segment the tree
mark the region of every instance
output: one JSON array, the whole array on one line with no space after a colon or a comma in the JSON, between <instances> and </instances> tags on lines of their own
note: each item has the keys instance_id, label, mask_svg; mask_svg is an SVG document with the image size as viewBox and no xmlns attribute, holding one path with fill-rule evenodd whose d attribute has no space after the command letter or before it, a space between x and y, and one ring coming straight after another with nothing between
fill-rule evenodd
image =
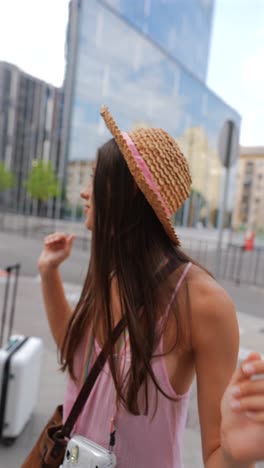
<instances>
[{"instance_id":1,"label":"tree","mask_svg":"<svg viewBox=\"0 0 264 468\"><path fill-rule=\"evenodd\" d=\"M194 189L191 190L190 199L189 222L189 226L193 226L197 223L196 222L200 220L200 217L201 211L206 205L207 204L206 199L203 194L199 191Z\"/></svg>"},{"instance_id":2,"label":"tree","mask_svg":"<svg viewBox=\"0 0 264 468\"><path fill-rule=\"evenodd\" d=\"M42 205L51 197L55 197L59 195L60 191L59 183L51 162L50 161L46 162L41 160L35 160L32 164L32 169L29 174L27 180L23 183L26 189L31 198L39 201Z\"/></svg>"},{"instance_id":3,"label":"tree","mask_svg":"<svg viewBox=\"0 0 264 468\"><path fill-rule=\"evenodd\" d=\"M0 192L3 192L15 186L15 177L13 173L6 168L4 164L0 162Z\"/></svg>"}]
</instances>

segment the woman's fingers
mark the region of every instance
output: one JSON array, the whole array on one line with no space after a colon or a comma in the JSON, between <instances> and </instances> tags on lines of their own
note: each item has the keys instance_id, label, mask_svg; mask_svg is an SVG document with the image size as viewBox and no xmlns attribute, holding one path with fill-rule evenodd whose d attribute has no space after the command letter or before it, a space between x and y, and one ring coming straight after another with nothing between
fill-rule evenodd
<instances>
[{"instance_id":1,"label":"woman's fingers","mask_svg":"<svg viewBox=\"0 0 264 468\"><path fill-rule=\"evenodd\" d=\"M68 237L67 241L70 248L72 247L73 243L74 240L76 236L75 234L72 234Z\"/></svg>"},{"instance_id":2,"label":"woman's fingers","mask_svg":"<svg viewBox=\"0 0 264 468\"><path fill-rule=\"evenodd\" d=\"M239 399L248 396L261 394L264 398L264 379L260 380L252 380L248 379L244 381L233 387L231 387L231 394L235 397Z\"/></svg>"},{"instance_id":3,"label":"woman's fingers","mask_svg":"<svg viewBox=\"0 0 264 468\"><path fill-rule=\"evenodd\" d=\"M242 381L246 378L252 375L251 372L253 369L256 361L261 362L261 356L259 353L253 352L255 353L251 353L242 363L241 366L237 368L232 377L230 383L233 386ZM252 366L249 368L244 366ZM250 368L250 373L249 371Z\"/></svg>"},{"instance_id":4,"label":"woman's fingers","mask_svg":"<svg viewBox=\"0 0 264 468\"><path fill-rule=\"evenodd\" d=\"M247 377L256 377L262 374L264 374L264 360L260 359L258 360L248 362L250 361L248 361L242 364L242 370Z\"/></svg>"},{"instance_id":5,"label":"woman's fingers","mask_svg":"<svg viewBox=\"0 0 264 468\"><path fill-rule=\"evenodd\" d=\"M234 410L243 411L243 412L252 411L260 411L264 412L264 395L253 395L251 396L247 396L239 399L235 399L231 400L230 405Z\"/></svg>"},{"instance_id":6,"label":"woman's fingers","mask_svg":"<svg viewBox=\"0 0 264 468\"><path fill-rule=\"evenodd\" d=\"M60 232L56 232L54 233L49 235L45 237L44 241L45 245L50 245L56 243L62 243L66 241L67 237L65 233Z\"/></svg>"},{"instance_id":7,"label":"woman's fingers","mask_svg":"<svg viewBox=\"0 0 264 468\"><path fill-rule=\"evenodd\" d=\"M231 408L235 411L246 413L249 418L253 419L257 422L264 422L264 361L260 359L260 355L255 354L255 359L254 355L250 355L248 359L244 361L233 377L230 389L230 393L232 396L230 403Z\"/></svg>"},{"instance_id":8,"label":"woman's fingers","mask_svg":"<svg viewBox=\"0 0 264 468\"><path fill-rule=\"evenodd\" d=\"M246 415L249 419L251 419L258 423L264 423L264 411L260 411L256 412L252 411L248 411L247 410Z\"/></svg>"}]
</instances>

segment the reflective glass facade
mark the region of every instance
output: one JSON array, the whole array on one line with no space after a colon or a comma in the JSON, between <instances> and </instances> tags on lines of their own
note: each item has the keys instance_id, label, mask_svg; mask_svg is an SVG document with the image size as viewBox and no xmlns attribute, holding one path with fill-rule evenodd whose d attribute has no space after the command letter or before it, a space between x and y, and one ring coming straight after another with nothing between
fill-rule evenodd
<instances>
[{"instance_id":1,"label":"reflective glass facade","mask_svg":"<svg viewBox=\"0 0 264 468\"><path fill-rule=\"evenodd\" d=\"M206 80L208 57L210 46L211 30L214 5L214 0L101 0L100 3L113 8L131 24L170 54L184 66L202 80Z\"/></svg>"},{"instance_id":2,"label":"reflective glass facade","mask_svg":"<svg viewBox=\"0 0 264 468\"><path fill-rule=\"evenodd\" d=\"M109 134L99 114L101 103L108 105L122 130L143 126L163 127L178 141L191 165L193 178L193 193L191 198L177 215L177 222L186 225L194 225L201 221L207 225L216 223L218 210L221 202L224 170L221 165L218 153L218 138L225 119L232 119L239 129L240 118L236 111L232 109L176 61L164 53L150 40L141 34L117 13L105 6L104 2L93 0L79 1L78 50L76 73L73 85L69 143L68 148L68 157L70 161L95 159L97 147L108 138ZM119 5L125 4L136 5L141 2L119 1ZM153 1L153 5L166 4L165 0ZM202 0L199 4L210 4ZM193 3L176 1L180 4Z\"/></svg>"}]
</instances>

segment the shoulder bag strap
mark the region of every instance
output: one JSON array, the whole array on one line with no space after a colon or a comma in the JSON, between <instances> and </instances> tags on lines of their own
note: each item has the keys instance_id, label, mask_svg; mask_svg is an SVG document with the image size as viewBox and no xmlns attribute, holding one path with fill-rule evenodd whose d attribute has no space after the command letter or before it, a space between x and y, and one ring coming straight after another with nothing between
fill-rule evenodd
<instances>
[{"instance_id":1,"label":"shoulder bag strap","mask_svg":"<svg viewBox=\"0 0 264 468\"><path fill-rule=\"evenodd\" d=\"M61 430L61 434L65 437L69 437L74 425L80 414L85 404L100 373L103 368L108 357L110 353L112 345L117 341L125 327L125 320L122 318L119 322L114 329L110 338L106 343L97 358L79 393L77 398L67 419Z\"/></svg>"}]
</instances>

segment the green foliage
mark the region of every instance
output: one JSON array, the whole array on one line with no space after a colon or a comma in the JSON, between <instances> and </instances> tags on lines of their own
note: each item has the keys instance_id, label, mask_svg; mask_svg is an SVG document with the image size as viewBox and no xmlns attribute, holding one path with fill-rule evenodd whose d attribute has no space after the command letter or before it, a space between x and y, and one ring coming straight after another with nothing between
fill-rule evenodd
<instances>
[{"instance_id":1,"label":"green foliage","mask_svg":"<svg viewBox=\"0 0 264 468\"><path fill-rule=\"evenodd\" d=\"M0 192L3 192L15 186L15 177L13 173L7 169L3 163L0 163Z\"/></svg>"},{"instance_id":2,"label":"green foliage","mask_svg":"<svg viewBox=\"0 0 264 468\"><path fill-rule=\"evenodd\" d=\"M23 183L26 189L31 198L43 202L47 201L51 197L55 197L59 195L60 190L59 183L51 162L50 161L46 162L41 160L35 160L32 164L33 168L29 174L27 180Z\"/></svg>"}]
</instances>

